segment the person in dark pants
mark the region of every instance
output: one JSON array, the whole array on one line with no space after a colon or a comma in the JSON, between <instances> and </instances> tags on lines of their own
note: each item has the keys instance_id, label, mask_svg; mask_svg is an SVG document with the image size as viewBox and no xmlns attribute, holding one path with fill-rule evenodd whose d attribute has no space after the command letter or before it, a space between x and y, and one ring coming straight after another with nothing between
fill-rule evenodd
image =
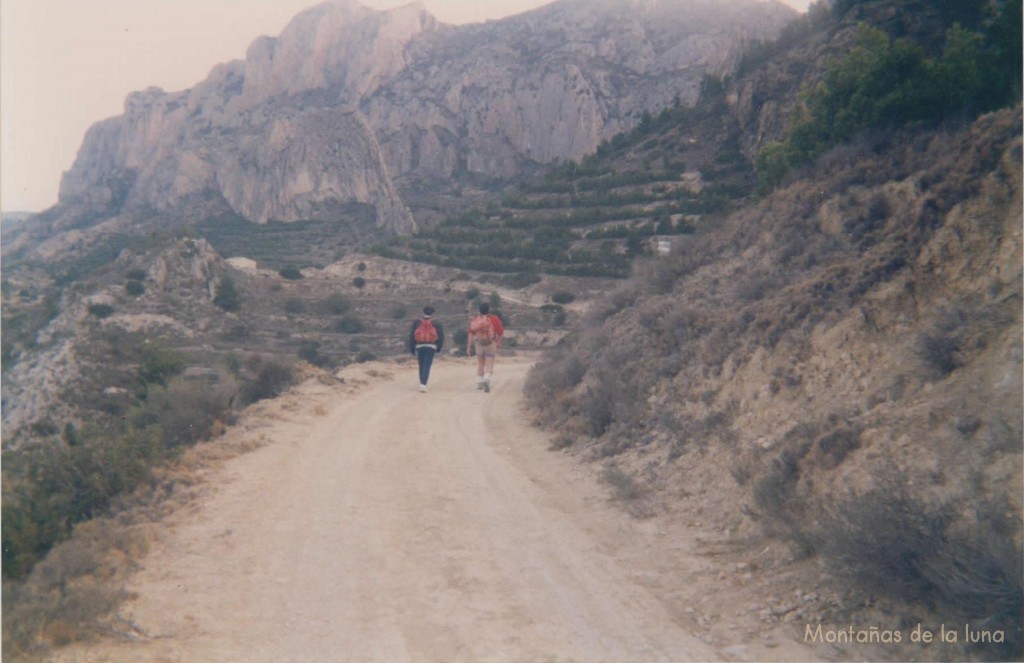
<instances>
[{"instance_id":1,"label":"person in dark pants","mask_svg":"<svg viewBox=\"0 0 1024 663\"><path fill-rule=\"evenodd\" d=\"M444 333L442 323L433 320L434 308L430 306L424 306L421 317L413 321L408 338L408 347L411 353L418 358L419 370L420 392L426 392L429 375L435 354L442 350L444 342Z\"/></svg>"}]
</instances>

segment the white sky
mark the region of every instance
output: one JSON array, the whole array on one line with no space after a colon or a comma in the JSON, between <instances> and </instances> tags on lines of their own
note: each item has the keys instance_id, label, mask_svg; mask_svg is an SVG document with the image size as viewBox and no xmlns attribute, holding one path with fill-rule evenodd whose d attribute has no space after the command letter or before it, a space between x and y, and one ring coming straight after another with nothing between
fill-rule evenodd
<instances>
[{"instance_id":1,"label":"white sky","mask_svg":"<svg viewBox=\"0 0 1024 663\"><path fill-rule=\"evenodd\" d=\"M277 36L296 13L318 4L320 0L0 0L0 208L4 211L40 211L56 203L61 174L71 167L87 128L97 121L121 114L126 94L154 85L170 92L190 88L205 78L215 64L243 58L250 43L260 35ZM441 21L458 24L474 22L516 14L546 4L551 0L423 0L423 5ZM408 4L409 0L360 0L365 6L386 9ZM801 11L805 10L810 0L783 0Z\"/></svg>"}]
</instances>

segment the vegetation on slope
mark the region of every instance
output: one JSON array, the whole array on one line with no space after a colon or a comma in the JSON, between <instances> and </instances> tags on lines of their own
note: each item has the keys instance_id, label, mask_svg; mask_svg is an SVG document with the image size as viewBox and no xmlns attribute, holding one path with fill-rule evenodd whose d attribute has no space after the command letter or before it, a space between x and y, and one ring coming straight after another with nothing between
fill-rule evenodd
<instances>
[{"instance_id":1,"label":"vegetation on slope","mask_svg":"<svg viewBox=\"0 0 1024 663\"><path fill-rule=\"evenodd\" d=\"M988 111L1019 100L1021 92L1021 1L1004 2L996 15L981 21L981 3L965 3L945 18L969 19L976 29L956 23L946 30L941 53L930 57L925 44L907 36L893 38L881 28L861 22L850 50L829 59L823 78L803 91L793 125L784 141L764 146L756 157L759 185L763 193L778 184L792 168L813 160L827 150L866 130L888 130L909 125L932 126L955 117ZM853 3L837 3L836 12L845 13Z\"/></svg>"},{"instance_id":2,"label":"vegetation on slope","mask_svg":"<svg viewBox=\"0 0 1024 663\"><path fill-rule=\"evenodd\" d=\"M563 447L586 449L589 455L641 464L648 480L665 489L696 483L687 468L694 467L745 497L720 516L729 528L757 529L792 543L801 556L817 556L859 591L910 603L923 620L929 605L944 618L998 626L1014 640L1002 653L1021 651L1014 626L1021 619L1019 472L1002 473L998 467L1020 467L1020 244L1020 113L1006 112L980 120L970 133L893 135L886 150L865 147L818 160L819 177L798 181L701 235L676 255L649 261L635 277L593 310L585 327L536 368L526 391L543 422L560 432Z\"/></svg>"},{"instance_id":3,"label":"vegetation on slope","mask_svg":"<svg viewBox=\"0 0 1024 663\"><path fill-rule=\"evenodd\" d=\"M542 422L560 432L560 446L606 460L615 485L632 485L631 494L699 494L726 530L787 541L798 559L815 558L850 589L842 608L827 607L838 624L870 602L915 621L956 622L1002 631L1003 641L972 647L978 656L1021 656L1021 451L1021 117L1019 107L977 117L984 111L1018 100L1019 85L987 90L994 60L1008 47L1020 61L1019 3L1009 2L997 18L951 28L950 13L936 12L943 37L915 42L862 24L850 55L831 59L818 86L809 87L783 144L766 148L758 160L764 198L714 225L705 225L669 256L645 261L632 279L592 310L583 328L536 367L526 391ZM836 16L815 23L837 53L851 37L849 15L875 19L901 3L838 3ZM1017 22L1016 43L1001 41L1007 16ZM782 172L766 173L772 153L784 155ZM786 176L799 161L809 165Z\"/></svg>"},{"instance_id":4,"label":"vegetation on slope","mask_svg":"<svg viewBox=\"0 0 1024 663\"><path fill-rule=\"evenodd\" d=\"M376 246L374 251L386 257L488 272L625 278L635 257L650 254L652 239L692 234L697 226L721 217L752 189L753 172L737 141L739 129L728 117L722 83L710 77L705 80L701 104L694 109L677 103L655 115L645 114L635 129L618 135L600 145L596 154L580 161L560 163L504 192L499 202L445 218L438 226Z\"/></svg>"}]
</instances>

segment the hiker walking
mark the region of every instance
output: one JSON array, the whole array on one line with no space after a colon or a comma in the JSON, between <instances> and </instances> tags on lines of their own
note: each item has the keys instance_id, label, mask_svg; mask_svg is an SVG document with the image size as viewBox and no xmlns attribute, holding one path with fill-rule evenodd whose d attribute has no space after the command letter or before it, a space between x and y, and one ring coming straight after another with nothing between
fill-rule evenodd
<instances>
[{"instance_id":1,"label":"hiker walking","mask_svg":"<svg viewBox=\"0 0 1024 663\"><path fill-rule=\"evenodd\" d=\"M477 357L477 388L489 393L497 350L500 348L503 334L503 326L499 316L490 313L490 306L486 303L482 303L479 308L479 315L474 316L471 321L468 334L468 343L471 353L475 352Z\"/></svg>"},{"instance_id":2,"label":"hiker walking","mask_svg":"<svg viewBox=\"0 0 1024 663\"><path fill-rule=\"evenodd\" d=\"M435 310L432 306L424 306L421 317L413 321L408 338L408 347L411 353L418 358L420 391L426 392L430 372L435 353L440 352L444 343L444 333L442 323L431 320Z\"/></svg>"}]
</instances>

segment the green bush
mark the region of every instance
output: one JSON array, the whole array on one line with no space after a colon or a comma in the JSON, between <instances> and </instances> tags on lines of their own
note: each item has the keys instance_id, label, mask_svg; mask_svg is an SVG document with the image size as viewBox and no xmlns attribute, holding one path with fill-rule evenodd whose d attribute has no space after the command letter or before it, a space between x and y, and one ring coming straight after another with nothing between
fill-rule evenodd
<instances>
[{"instance_id":1,"label":"green bush","mask_svg":"<svg viewBox=\"0 0 1024 663\"><path fill-rule=\"evenodd\" d=\"M313 365L319 367L325 367L329 362L328 358L319 353L319 342L307 340L301 342L297 352L298 356Z\"/></svg>"},{"instance_id":2,"label":"green bush","mask_svg":"<svg viewBox=\"0 0 1024 663\"><path fill-rule=\"evenodd\" d=\"M137 280L128 280L125 285L125 292L130 295L137 296L144 294L145 288L142 282Z\"/></svg>"},{"instance_id":3,"label":"green bush","mask_svg":"<svg viewBox=\"0 0 1024 663\"><path fill-rule=\"evenodd\" d=\"M88 306L88 312L97 318L102 319L106 318L113 314L115 310L113 306L101 303L93 304Z\"/></svg>"},{"instance_id":4,"label":"green bush","mask_svg":"<svg viewBox=\"0 0 1024 663\"><path fill-rule=\"evenodd\" d=\"M183 371L185 367L185 362L183 357L175 351L156 344L149 344L143 349L141 363L138 370L138 376L144 384L152 384L165 385L169 378Z\"/></svg>"},{"instance_id":5,"label":"green bush","mask_svg":"<svg viewBox=\"0 0 1024 663\"><path fill-rule=\"evenodd\" d=\"M337 321L334 327L335 331L348 334L352 334L363 333L365 326L359 319L352 316L345 316Z\"/></svg>"},{"instance_id":6,"label":"green bush","mask_svg":"<svg viewBox=\"0 0 1024 663\"><path fill-rule=\"evenodd\" d=\"M295 267L291 266L287 266L279 270L279 275L283 278L290 280L301 280L303 276L300 270Z\"/></svg>"},{"instance_id":7,"label":"green bush","mask_svg":"<svg viewBox=\"0 0 1024 663\"><path fill-rule=\"evenodd\" d=\"M150 476L151 468L167 455L163 440L158 430L142 430L123 427L119 421L117 426L83 431L78 444L70 446L56 440L36 444L17 451L4 451L4 497L2 507L2 571L5 579L23 578L53 545L67 537L74 525L100 514L114 497L135 486Z\"/></svg>"},{"instance_id":8,"label":"green bush","mask_svg":"<svg viewBox=\"0 0 1024 663\"><path fill-rule=\"evenodd\" d=\"M362 289L366 284L365 278L357 276L358 277L353 278L352 282L353 286L358 289Z\"/></svg>"},{"instance_id":9,"label":"green bush","mask_svg":"<svg viewBox=\"0 0 1024 663\"><path fill-rule=\"evenodd\" d=\"M234 311L239 309L242 302L241 297L236 288L233 279L227 276L220 280L215 289L214 304L222 309L226 311Z\"/></svg>"},{"instance_id":10,"label":"green bush","mask_svg":"<svg viewBox=\"0 0 1024 663\"><path fill-rule=\"evenodd\" d=\"M293 314L301 314L306 312L306 304L301 298L293 297L286 300L283 307L286 313Z\"/></svg>"},{"instance_id":11,"label":"green bush","mask_svg":"<svg viewBox=\"0 0 1024 663\"><path fill-rule=\"evenodd\" d=\"M954 25L947 31L943 53L937 57L929 57L924 48L906 36L893 40L884 31L866 24L859 26L854 45L842 57L830 59L823 80L802 94L799 114L785 142L766 145L755 158L759 187L762 193L779 184L791 168L814 159L828 149L867 129L889 129L912 125L931 125L964 112L976 114L1010 103L1019 98L1020 83L1007 75L1006 69L1020 71L1020 1L1004 4L1003 11L985 35ZM1014 56L1006 59L1006 52L1015 48ZM1012 22L1015 29L1003 29Z\"/></svg>"},{"instance_id":12,"label":"green bush","mask_svg":"<svg viewBox=\"0 0 1024 663\"><path fill-rule=\"evenodd\" d=\"M560 292L553 294L551 298L554 303L562 305L568 304L575 301L576 297L574 294L567 292Z\"/></svg>"},{"instance_id":13,"label":"green bush","mask_svg":"<svg viewBox=\"0 0 1024 663\"><path fill-rule=\"evenodd\" d=\"M355 363L363 363L376 360L377 357L371 352L365 350L360 352L355 358Z\"/></svg>"},{"instance_id":14,"label":"green bush","mask_svg":"<svg viewBox=\"0 0 1024 663\"><path fill-rule=\"evenodd\" d=\"M347 312L350 308L350 304L347 298L343 295L339 293L335 293L330 295L321 302L321 307L323 311L331 315L341 315Z\"/></svg>"},{"instance_id":15,"label":"green bush","mask_svg":"<svg viewBox=\"0 0 1024 663\"><path fill-rule=\"evenodd\" d=\"M519 272L508 277L504 280L507 286L513 288L524 288L534 284L539 283L542 279L540 275L530 272Z\"/></svg>"}]
</instances>

